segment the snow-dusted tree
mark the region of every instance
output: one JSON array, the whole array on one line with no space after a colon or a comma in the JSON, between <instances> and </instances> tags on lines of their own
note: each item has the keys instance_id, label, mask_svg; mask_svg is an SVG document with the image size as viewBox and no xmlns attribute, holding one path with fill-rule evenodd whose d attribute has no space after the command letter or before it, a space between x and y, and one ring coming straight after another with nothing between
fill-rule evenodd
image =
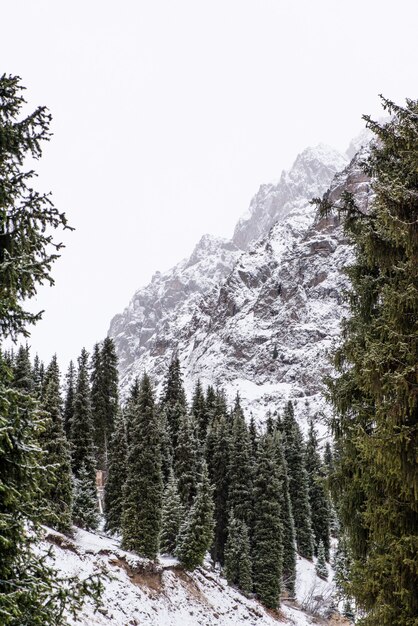
<instances>
[{"instance_id":1,"label":"snow-dusted tree","mask_svg":"<svg viewBox=\"0 0 418 626\"><path fill-rule=\"evenodd\" d=\"M72 360L71 359L66 376L65 390L64 411L63 415L64 419L64 426L67 439L70 439L71 427L72 420L74 408L75 389L76 375L76 371Z\"/></svg>"},{"instance_id":2,"label":"snow-dusted tree","mask_svg":"<svg viewBox=\"0 0 418 626\"><path fill-rule=\"evenodd\" d=\"M250 544L250 540L247 525L242 521L235 518L233 511L231 511L228 527L228 537L225 548L225 563L224 565L225 575L229 584L237 586L246 596L252 592L252 566L250 553L251 549Z\"/></svg>"},{"instance_id":3,"label":"snow-dusted tree","mask_svg":"<svg viewBox=\"0 0 418 626\"><path fill-rule=\"evenodd\" d=\"M293 596L295 592L296 570L296 560L295 531L289 489L289 483L287 471L287 464L284 456L282 436L276 429L273 436L274 450L276 469L280 487L280 514L282 525L283 563L283 571L282 578L284 587L290 596Z\"/></svg>"},{"instance_id":4,"label":"snow-dusted tree","mask_svg":"<svg viewBox=\"0 0 418 626\"><path fill-rule=\"evenodd\" d=\"M318 451L318 443L315 428L312 420L310 420L306 450L306 461L305 465L308 473L309 497L314 537L314 551L317 556L321 541L323 545L326 559L329 562L330 550L330 504L328 495L326 491L325 484L326 477L325 473L325 469Z\"/></svg>"},{"instance_id":5,"label":"snow-dusted tree","mask_svg":"<svg viewBox=\"0 0 418 626\"><path fill-rule=\"evenodd\" d=\"M194 498L196 494L196 489L199 478L198 448L198 444L195 437L195 433L190 416L183 410L179 415L179 427L177 435L177 445L174 451L174 455L175 459L174 464L175 473L178 483L178 489L183 506L187 509L191 507Z\"/></svg>"},{"instance_id":6,"label":"snow-dusted tree","mask_svg":"<svg viewBox=\"0 0 418 626\"><path fill-rule=\"evenodd\" d=\"M43 452L43 462L50 470L43 478L41 482L42 498L42 516L44 523L62 532L66 533L70 531L72 522L72 496L71 459L69 445L65 436L62 414L62 401L60 393L60 375L56 354L47 369L45 378L46 383L41 404L42 412L45 419L44 428L40 436L40 441Z\"/></svg>"},{"instance_id":7,"label":"snow-dusted tree","mask_svg":"<svg viewBox=\"0 0 418 626\"><path fill-rule=\"evenodd\" d=\"M221 416L211 421L208 429L205 450L205 457L208 468L210 480L214 490L213 494L214 502L214 538L211 553L213 560L222 564L224 563L224 549L226 540L228 520L228 472L230 453L230 435L228 425L224 416Z\"/></svg>"},{"instance_id":8,"label":"snow-dusted tree","mask_svg":"<svg viewBox=\"0 0 418 626\"><path fill-rule=\"evenodd\" d=\"M324 546L322 539L319 543L317 561L315 567L316 574L321 578L325 580L328 578L328 572L326 562L326 558Z\"/></svg>"},{"instance_id":9,"label":"snow-dusted tree","mask_svg":"<svg viewBox=\"0 0 418 626\"><path fill-rule=\"evenodd\" d=\"M97 528L99 520L98 511L96 487L92 480L90 468L82 461L77 473L73 478L73 516L74 524L88 530L93 530Z\"/></svg>"},{"instance_id":10,"label":"snow-dusted tree","mask_svg":"<svg viewBox=\"0 0 418 626\"><path fill-rule=\"evenodd\" d=\"M277 473L273 437L264 435L259 442L258 451L258 459L254 481L254 515L253 548L252 554L253 560L253 576L254 590L262 603L269 608L278 608L281 589L283 555L283 545L280 503L280 485Z\"/></svg>"},{"instance_id":11,"label":"snow-dusted tree","mask_svg":"<svg viewBox=\"0 0 418 626\"><path fill-rule=\"evenodd\" d=\"M108 473L105 488L104 502L105 506L106 530L113 532L119 532L121 529L121 522L123 507L123 490L127 474L127 444L125 418L121 410L116 418L113 434L110 441L109 454Z\"/></svg>"},{"instance_id":12,"label":"snow-dusted tree","mask_svg":"<svg viewBox=\"0 0 418 626\"><path fill-rule=\"evenodd\" d=\"M228 467L228 505L229 509L234 511L234 517L244 522L248 525L251 523L252 499L252 478L253 470L251 458L251 445L248 430L238 397L236 398L233 414L233 419L230 438L230 451Z\"/></svg>"},{"instance_id":13,"label":"snow-dusted tree","mask_svg":"<svg viewBox=\"0 0 418 626\"><path fill-rule=\"evenodd\" d=\"M88 367L89 356L84 347L78 360L78 369L70 436L72 467L75 479L74 484L74 493L73 512L74 522L82 525L87 524L89 528L94 528L96 523L92 512L97 510L96 475L92 421Z\"/></svg>"},{"instance_id":14,"label":"snow-dusted tree","mask_svg":"<svg viewBox=\"0 0 418 626\"><path fill-rule=\"evenodd\" d=\"M292 402L288 401L283 417L284 451L288 469L289 485L289 490L291 501L296 534L296 541L299 554L305 558L312 559L314 549L311 513L309 498L309 490L308 477L305 465L305 447L300 429L295 419Z\"/></svg>"},{"instance_id":15,"label":"snow-dusted tree","mask_svg":"<svg viewBox=\"0 0 418 626\"><path fill-rule=\"evenodd\" d=\"M127 468L127 477L124 488L124 498L122 520L122 529L123 545L125 549L135 551L141 556L154 559L158 553L161 524L163 486L161 464L161 437L152 388L148 375L144 374L140 385L138 401L131 406L130 442L128 447Z\"/></svg>"},{"instance_id":16,"label":"snow-dusted tree","mask_svg":"<svg viewBox=\"0 0 418 626\"><path fill-rule=\"evenodd\" d=\"M97 467L103 469L107 469L109 445L118 409L118 382L117 359L114 342L112 338L106 337L101 345L96 344L94 348L92 359L91 387L92 410L94 430L94 438L96 453L96 459Z\"/></svg>"},{"instance_id":17,"label":"snow-dusted tree","mask_svg":"<svg viewBox=\"0 0 418 626\"><path fill-rule=\"evenodd\" d=\"M210 483L206 463L203 463L202 468L201 480L198 485L196 496L189 514L185 519L183 523L180 531L176 553L179 559L186 569L193 570L197 567L202 565L205 556L211 545L213 537L213 512L214 508L212 494L213 490Z\"/></svg>"},{"instance_id":18,"label":"snow-dusted tree","mask_svg":"<svg viewBox=\"0 0 418 626\"><path fill-rule=\"evenodd\" d=\"M209 416L206 409L205 397L200 380L198 380L194 389L191 408L191 412L194 418L195 424L196 422L198 436L201 446L203 446L206 440L207 431L209 422Z\"/></svg>"},{"instance_id":19,"label":"snow-dusted tree","mask_svg":"<svg viewBox=\"0 0 418 626\"><path fill-rule=\"evenodd\" d=\"M177 438L180 425L181 417L187 409L186 397L184 389L180 362L178 356L174 355L170 363L166 377L164 381L164 387L160 402L161 407L166 413L166 419L171 438L173 449L175 450L177 446Z\"/></svg>"},{"instance_id":20,"label":"snow-dusted tree","mask_svg":"<svg viewBox=\"0 0 418 626\"><path fill-rule=\"evenodd\" d=\"M178 490L177 482L174 476L173 472L171 472L166 486L164 491L162 513L162 522L160 544L160 551L164 554L174 555L177 547L177 543L181 525L184 518L184 511Z\"/></svg>"},{"instance_id":21,"label":"snow-dusted tree","mask_svg":"<svg viewBox=\"0 0 418 626\"><path fill-rule=\"evenodd\" d=\"M24 346L20 345L13 363L13 379L14 387L24 392L29 394L34 392L35 387L32 368L30 360L29 350L28 345Z\"/></svg>"}]
</instances>

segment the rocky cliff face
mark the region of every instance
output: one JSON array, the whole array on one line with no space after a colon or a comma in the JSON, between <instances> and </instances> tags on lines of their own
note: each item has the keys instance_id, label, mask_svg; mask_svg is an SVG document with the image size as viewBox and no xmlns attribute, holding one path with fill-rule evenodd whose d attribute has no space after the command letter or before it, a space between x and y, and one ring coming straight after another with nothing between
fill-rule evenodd
<instances>
[{"instance_id":1,"label":"rocky cliff face","mask_svg":"<svg viewBox=\"0 0 418 626\"><path fill-rule=\"evenodd\" d=\"M283 173L277 185L263 185L251 202L249 212L238 222L232 242L204 236L190 257L165 274L156 273L150 284L136 293L127 309L113 319L109 333L115 340L120 360L121 377L124 388L146 369L159 385L174 351L178 352L184 370L186 386L190 392L196 380L223 386L230 399L238 390L247 409L262 419L268 410L280 409L288 398L297 399L297 413L316 412L324 408L321 392L322 377L329 370L328 353L339 332L340 320L345 311L342 294L347 281L341 271L350 260L352 252L335 218L318 219L310 198L322 195L330 186L330 198L337 203L343 189L353 191L361 204L367 204L370 194L369 185L355 158L349 166L343 157L331 149L321 146L305 151L297 158L291 170Z\"/></svg>"}]
</instances>

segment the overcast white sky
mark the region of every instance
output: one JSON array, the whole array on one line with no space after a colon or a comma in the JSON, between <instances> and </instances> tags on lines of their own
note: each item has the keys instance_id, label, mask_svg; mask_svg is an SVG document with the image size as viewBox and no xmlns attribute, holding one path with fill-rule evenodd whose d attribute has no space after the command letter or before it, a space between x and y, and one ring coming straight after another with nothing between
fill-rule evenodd
<instances>
[{"instance_id":1,"label":"overcast white sky","mask_svg":"<svg viewBox=\"0 0 418 626\"><path fill-rule=\"evenodd\" d=\"M32 332L31 346L46 360L56 351L64 363L106 335L111 317L125 307L136 289L148 282L155 270L165 270L190 253L203 232L229 237L238 218L261 183L276 179L303 148L323 141L344 152L351 138L363 128L362 113L380 116L379 92L398 102L417 97L418 71L417 0L347 0L81 0L3 0L1 4L0 71L21 76L30 106L47 105L53 114L53 137L37 167L40 189L52 191L56 206L65 212L76 231L66 238L67 246L54 269L56 287L40 289L36 305L47 310L42 321Z\"/></svg>"}]
</instances>

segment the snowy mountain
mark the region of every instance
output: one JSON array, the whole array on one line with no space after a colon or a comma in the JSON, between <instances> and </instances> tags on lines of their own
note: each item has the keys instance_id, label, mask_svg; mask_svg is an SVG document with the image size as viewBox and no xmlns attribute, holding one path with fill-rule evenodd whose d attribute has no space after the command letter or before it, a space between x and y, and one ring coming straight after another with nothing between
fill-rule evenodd
<instances>
[{"instance_id":1,"label":"snowy mountain","mask_svg":"<svg viewBox=\"0 0 418 626\"><path fill-rule=\"evenodd\" d=\"M76 622L69 616L69 624L128 626L235 626L242 623L251 626L274 626L278 624L298 626L307 626L318 622L319 616L329 616L332 611L330 607L334 583L324 581L316 576L314 564L298 556L297 568L296 601L283 602L279 613L267 610L255 600L247 598L227 584L226 580L208 562L193 572L187 572L180 568L176 559L161 557L158 563L142 559L135 554L123 551L116 540L75 528L74 540L46 528L46 539L40 548L41 553L51 549L55 560L54 565L62 577L70 576L82 579L99 572L104 572L108 575L103 581L102 605L96 613L92 604L86 603ZM340 616L336 615L320 623L344 625L348 623Z\"/></svg>"},{"instance_id":2,"label":"snowy mountain","mask_svg":"<svg viewBox=\"0 0 418 626\"><path fill-rule=\"evenodd\" d=\"M289 172L283 172L277 185L263 185L253 199L245 216L238 221L232 242L204 235L191 256L164 274L156 273L150 284L136 292L126 310L112 320L109 333L114 338L119 357L122 387L126 390L134 377L147 370L159 386L174 351L179 354L189 394L198 377L203 383L223 385L230 399L239 391L245 407L262 420L268 409L281 408L287 398L297 399L297 414L309 410L315 412L325 407L320 393L323 375L330 370L328 352L339 331L339 323L345 309L341 295L347 281L341 271L350 260L351 250L336 219L317 219L315 207L310 203L311 197L320 196L330 187L331 198L336 202L344 189L352 190L362 203L367 201L370 192L368 183L360 169L356 158L350 163L333 149L321 145L301 152Z\"/></svg>"}]
</instances>

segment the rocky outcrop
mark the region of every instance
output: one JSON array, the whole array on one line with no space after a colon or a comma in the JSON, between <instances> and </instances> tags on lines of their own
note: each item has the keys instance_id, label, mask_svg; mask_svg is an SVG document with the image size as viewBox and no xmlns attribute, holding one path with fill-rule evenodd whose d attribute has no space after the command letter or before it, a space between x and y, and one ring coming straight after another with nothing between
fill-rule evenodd
<instances>
[{"instance_id":1,"label":"rocky outcrop","mask_svg":"<svg viewBox=\"0 0 418 626\"><path fill-rule=\"evenodd\" d=\"M280 409L288 397L296 400L298 413L319 412L325 409L321 392L323 375L330 371L329 352L339 333L340 321L345 312L343 292L347 284L342 270L350 262L352 251L336 218L319 218L309 199L323 194L330 185L329 200L337 204L343 190L351 191L362 206L367 207L371 194L369 183L355 158L346 168L344 158L323 146L302 152L289 173L284 173L276 187L264 186L253 200L247 217L238 223L233 240L229 242L204 236L190 257L165 274L156 274L148 287L137 292L126 310L112 321L110 333L115 339L120 358L122 382L125 388L145 369L160 383L174 351L180 356L189 393L198 378L205 384L222 385L231 399L238 390L247 409L262 419L268 410ZM334 174L343 165L343 171Z\"/></svg>"}]
</instances>

